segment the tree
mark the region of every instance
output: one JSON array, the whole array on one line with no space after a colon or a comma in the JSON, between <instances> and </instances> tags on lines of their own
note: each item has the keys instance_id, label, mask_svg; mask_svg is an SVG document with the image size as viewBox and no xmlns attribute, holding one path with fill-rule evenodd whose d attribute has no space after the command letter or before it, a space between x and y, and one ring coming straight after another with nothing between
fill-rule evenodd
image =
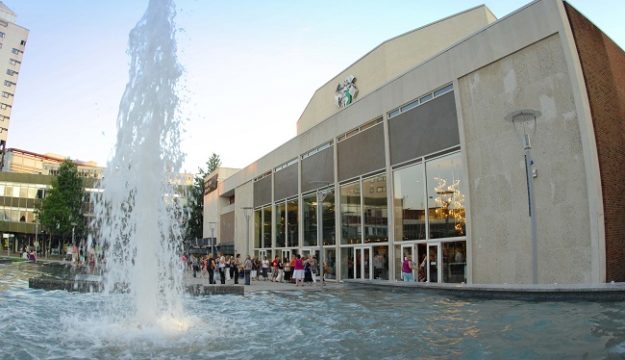
<instances>
[{"instance_id":1,"label":"tree","mask_svg":"<svg viewBox=\"0 0 625 360\"><path fill-rule=\"evenodd\" d=\"M204 185L204 181L206 176L214 171L221 165L221 161L219 155L213 153L206 163L206 170L199 168L197 173L194 178L194 183L189 193L188 212L189 216L186 228L186 238L187 240L203 238L203 201L205 188Z\"/></svg>"},{"instance_id":2,"label":"tree","mask_svg":"<svg viewBox=\"0 0 625 360\"><path fill-rule=\"evenodd\" d=\"M77 238L81 237L84 232L86 226L83 213L84 186L82 180L78 175L78 170L74 162L67 158L59 167L58 175L52 181L52 187L47 193L38 210L38 215L40 223L52 234L60 235L63 246L66 238L71 235L73 228Z\"/></svg>"}]
</instances>

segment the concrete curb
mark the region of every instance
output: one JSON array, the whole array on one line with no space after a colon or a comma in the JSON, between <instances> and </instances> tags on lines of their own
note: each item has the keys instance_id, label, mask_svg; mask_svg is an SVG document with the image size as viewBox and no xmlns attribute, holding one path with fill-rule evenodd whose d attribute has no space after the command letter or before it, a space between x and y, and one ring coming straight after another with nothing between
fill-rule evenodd
<instances>
[{"instance_id":1,"label":"concrete curb","mask_svg":"<svg viewBox=\"0 0 625 360\"><path fill-rule=\"evenodd\" d=\"M625 283L604 284L596 285L559 284L539 285L504 285L470 284L441 284L392 282L384 281L369 281L348 280L344 282L347 286L376 288L394 291L405 291L434 293L440 295L461 298L503 300L548 301L625 301Z\"/></svg>"},{"instance_id":2,"label":"concrete curb","mask_svg":"<svg viewBox=\"0 0 625 360\"><path fill-rule=\"evenodd\" d=\"M84 293L101 292L104 288L101 282L89 280L78 280L60 279L38 277L34 278L29 278L29 288L47 290L64 290L70 292L79 292ZM215 295L244 295L244 289L243 285L204 286L197 284L185 286L185 291L190 294L198 296Z\"/></svg>"}]
</instances>

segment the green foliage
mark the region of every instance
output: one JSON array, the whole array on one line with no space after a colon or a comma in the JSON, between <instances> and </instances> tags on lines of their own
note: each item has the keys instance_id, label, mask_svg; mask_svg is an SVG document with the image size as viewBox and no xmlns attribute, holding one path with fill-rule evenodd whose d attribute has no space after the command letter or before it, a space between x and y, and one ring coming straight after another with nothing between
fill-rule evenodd
<instances>
[{"instance_id":1,"label":"green foliage","mask_svg":"<svg viewBox=\"0 0 625 360\"><path fill-rule=\"evenodd\" d=\"M198 172L194 178L194 184L190 191L189 197L188 210L189 217L186 226L186 239L199 239L203 238L203 209L204 185L204 177L215 170L221 165L221 161L219 155L213 153L206 163L207 169L198 168Z\"/></svg>"},{"instance_id":2,"label":"green foliage","mask_svg":"<svg viewBox=\"0 0 625 360\"><path fill-rule=\"evenodd\" d=\"M76 239L80 238L84 232L86 226L83 213L83 209L84 187L82 179L78 176L78 171L76 166L71 160L67 159L61 164L57 177L52 180L52 187L47 193L40 206L38 213L40 223L51 233L61 235L64 239L71 235L73 224L75 224L75 231Z\"/></svg>"}]
</instances>

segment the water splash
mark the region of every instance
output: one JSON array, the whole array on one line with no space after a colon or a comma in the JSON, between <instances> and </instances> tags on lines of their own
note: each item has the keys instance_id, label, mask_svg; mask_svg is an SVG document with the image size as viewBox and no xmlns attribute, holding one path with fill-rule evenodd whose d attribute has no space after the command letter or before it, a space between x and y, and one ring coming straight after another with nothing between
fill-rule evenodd
<instances>
[{"instance_id":1,"label":"water splash","mask_svg":"<svg viewBox=\"0 0 625 360\"><path fill-rule=\"evenodd\" d=\"M179 101L175 87L182 71L177 59L174 21L175 11L173 0L150 0L145 14L130 33L128 53L131 59L128 82L120 104L117 122L118 133L113 158L109 161L102 183L103 191L95 203L95 226L98 230L98 239L105 247L105 292L112 293L127 285L129 293L117 296L111 295L110 315L138 328L151 327L173 327L184 331L182 301L182 276L177 259L182 235L175 215L180 212L174 186L175 179L184 157L179 148L180 136L180 121L176 111Z\"/></svg>"}]
</instances>

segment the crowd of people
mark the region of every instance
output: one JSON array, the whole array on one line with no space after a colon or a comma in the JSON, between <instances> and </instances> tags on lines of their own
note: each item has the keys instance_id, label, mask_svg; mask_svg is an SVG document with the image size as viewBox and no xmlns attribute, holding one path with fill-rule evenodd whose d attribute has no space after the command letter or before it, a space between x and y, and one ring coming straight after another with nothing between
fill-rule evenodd
<instances>
[{"instance_id":1,"label":"crowd of people","mask_svg":"<svg viewBox=\"0 0 625 360\"><path fill-rule=\"evenodd\" d=\"M252 280L257 281L288 282L293 283L297 286L304 286L305 282L317 283L318 263L315 256L303 257L299 254L287 259L276 256L271 260L266 257L248 256L242 261L240 254L233 255L211 254L200 256L183 254L180 259L185 271L189 272L195 278L207 279L209 284L216 284L218 279L221 285L231 280L235 284L239 284L240 278L244 279L246 285L250 285Z\"/></svg>"}]
</instances>

